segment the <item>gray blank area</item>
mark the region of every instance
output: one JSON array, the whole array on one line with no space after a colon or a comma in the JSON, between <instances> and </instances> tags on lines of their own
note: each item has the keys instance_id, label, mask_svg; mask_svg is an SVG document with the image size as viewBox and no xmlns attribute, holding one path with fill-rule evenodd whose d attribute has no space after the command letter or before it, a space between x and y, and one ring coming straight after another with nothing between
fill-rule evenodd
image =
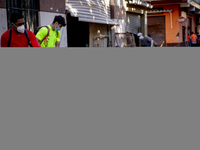
<instances>
[{"instance_id":1,"label":"gray blank area","mask_svg":"<svg viewBox=\"0 0 200 150\"><path fill-rule=\"evenodd\" d=\"M178 48L174 49L167 48L145 49L138 48L130 49L119 49L115 48L107 49L74 49L61 49L0 49L0 149L3 150L199 150L200 146L200 108L200 49L194 49Z\"/></svg>"}]
</instances>

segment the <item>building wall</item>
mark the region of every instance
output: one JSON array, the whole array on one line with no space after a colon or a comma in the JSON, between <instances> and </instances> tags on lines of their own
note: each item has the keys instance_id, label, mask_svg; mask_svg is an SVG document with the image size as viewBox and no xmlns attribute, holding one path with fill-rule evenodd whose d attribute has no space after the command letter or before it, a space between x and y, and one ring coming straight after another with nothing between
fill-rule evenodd
<instances>
[{"instance_id":1,"label":"building wall","mask_svg":"<svg viewBox=\"0 0 200 150\"><path fill-rule=\"evenodd\" d=\"M196 15L192 15L192 31L195 32L195 27L197 27L196 22Z\"/></svg>"},{"instance_id":2,"label":"building wall","mask_svg":"<svg viewBox=\"0 0 200 150\"><path fill-rule=\"evenodd\" d=\"M117 22L119 22L119 26L114 26L114 28L112 28L114 33L124 33L125 31L125 26L126 9L125 11L126 5L125 0L110 0L111 14L111 19L112 19Z\"/></svg>"},{"instance_id":3,"label":"building wall","mask_svg":"<svg viewBox=\"0 0 200 150\"><path fill-rule=\"evenodd\" d=\"M0 21L1 19L0 24L0 37L1 39L1 35L7 30L7 15L6 4L6 0L1 0L0 5Z\"/></svg>"},{"instance_id":4,"label":"building wall","mask_svg":"<svg viewBox=\"0 0 200 150\"><path fill-rule=\"evenodd\" d=\"M0 8L6 8L6 0L1 0L0 3Z\"/></svg>"},{"instance_id":5,"label":"building wall","mask_svg":"<svg viewBox=\"0 0 200 150\"><path fill-rule=\"evenodd\" d=\"M110 0L111 14L111 19L115 20L113 21L120 23L118 24L120 25L111 27L111 31L112 43L112 47L115 47L116 46L115 37L115 33L125 33L126 20L125 16L126 18L126 5L125 0Z\"/></svg>"},{"instance_id":6,"label":"building wall","mask_svg":"<svg viewBox=\"0 0 200 150\"><path fill-rule=\"evenodd\" d=\"M48 12L43 12L39 11L38 14L38 18L39 26L43 26L50 25L53 21L54 17L57 15L61 15L65 18L67 17L65 16L67 15L63 14ZM60 46L63 47L67 47L67 26L63 27L62 27L60 31L61 33L61 41Z\"/></svg>"},{"instance_id":7,"label":"building wall","mask_svg":"<svg viewBox=\"0 0 200 150\"><path fill-rule=\"evenodd\" d=\"M96 35L101 35L99 34L104 35L109 35L108 30L108 25L99 24L89 23L89 47L93 47L93 40ZM102 40L98 41L99 46L100 47L107 47L107 39ZM97 41L96 41L95 44L98 44L96 43ZM101 32L98 32L99 31Z\"/></svg>"},{"instance_id":8,"label":"building wall","mask_svg":"<svg viewBox=\"0 0 200 150\"><path fill-rule=\"evenodd\" d=\"M170 13L167 12L162 14L152 15L148 15L148 17L157 16L165 16L165 21L166 25L165 23L166 29L166 42L169 43L178 43L179 41L177 37L176 36L179 31L179 24L177 20L179 18L180 14L179 9L179 5L165 5L163 6L158 6L159 7L163 7L164 10L169 9L173 9L172 14L172 24L173 28L171 28L171 24ZM156 6L154 7L155 9L156 7Z\"/></svg>"},{"instance_id":9,"label":"building wall","mask_svg":"<svg viewBox=\"0 0 200 150\"><path fill-rule=\"evenodd\" d=\"M187 39L188 35L187 37L188 34L187 21L184 21L186 22L179 25L180 29L180 41L183 42L184 42L183 39L183 35L182 28L184 25L186 29L185 30L185 41L187 41ZM180 17L181 16L187 19L187 13L184 11L179 12L181 13Z\"/></svg>"},{"instance_id":10,"label":"building wall","mask_svg":"<svg viewBox=\"0 0 200 150\"><path fill-rule=\"evenodd\" d=\"M39 6L39 11L43 11L47 12L58 13L65 14L65 0L39 0L39 4L40 8Z\"/></svg>"},{"instance_id":11,"label":"building wall","mask_svg":"<svg viewBox=\"0 0 200 150\"><path fill-rule=\"evenodd\" d=\"M5 8L0 8L0 21L1 19L0 24L0 39L2 35L7 29L7 12Z\"/></svg>"}]
</instances>

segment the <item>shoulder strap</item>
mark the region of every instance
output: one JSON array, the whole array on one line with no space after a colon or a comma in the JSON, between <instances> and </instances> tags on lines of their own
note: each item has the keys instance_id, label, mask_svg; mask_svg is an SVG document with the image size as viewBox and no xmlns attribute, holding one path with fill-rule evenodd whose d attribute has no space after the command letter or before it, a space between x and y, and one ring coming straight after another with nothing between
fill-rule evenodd
<instances>
[{"instance_id":1,"label":"shoulder strap","mask_svg":"<svg viewBox=\"0 0 200 150\"><path fill-rule=\"evenodd\" d=\"M25 30L24 32L27 38L29 46L32 47L33 47L29 39L28 33L26 29Z\"/></svg>"},{"instance_id":2,"label":"shoulder strap","mask_svg":"<svg viewBox=\"0 0 200 150\"><path fill-rule=\"evenodd\" d=\"M10 47L10 44L12 35L12 31L13 30L9 29L9 38L8 43L8 47Z\"/></svg>"},{"instance_id":3,"label":"shoulder strap","mask_svg":"<svg viewBox=\"0 0 200 150\"><path fill-rule=\"evenodd\" d=\"M57 30L57 39L59 35L58 31Z\"/></svg>"},{"instance_id":4,"label":"shoulder strap","mask_svg":"<svg viewBox=\"0 0 200 150\"><path fill-rule=\"evenodd\" d=\"M44 26L48 29L48 33L47 34L40 43L41 44L49 35L49 33L50 31L48 26Z\"/></svg>"}]
</instances>

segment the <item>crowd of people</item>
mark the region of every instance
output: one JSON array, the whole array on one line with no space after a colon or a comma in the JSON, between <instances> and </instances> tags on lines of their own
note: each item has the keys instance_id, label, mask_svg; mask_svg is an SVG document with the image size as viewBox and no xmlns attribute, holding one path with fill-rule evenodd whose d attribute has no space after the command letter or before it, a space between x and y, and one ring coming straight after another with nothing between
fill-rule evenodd
<instances>
[{"instance_id":1,"label":"crowd of people","mask_svg":"<svg viewBox=\"0 0 200 150\"><path fill-rule=\"evenodd\" d=\"M1 47L60 47L60 38L61 36L60 29L66 25L64 17L60 16L55 16L54 20L53 20L52 24L45 26L38 27L36 33L33 33L32 31L25 29L25 22L24 18L22 14L18 12L16 12L11 14L10 20L12 28L3 33L1 37Z\"/></svg>"},{"instance_id":2,"label":"crowd of people","mask_svg":"<svg viewBox=\"0 0 200 150\"><path fill-rule=\"evenodd\" d=\"M200 36L198 32L197 33L191 32L191 37L188 33L188 46L191 47L199 47L200 45Z\"/></svg>"}]
</instances>

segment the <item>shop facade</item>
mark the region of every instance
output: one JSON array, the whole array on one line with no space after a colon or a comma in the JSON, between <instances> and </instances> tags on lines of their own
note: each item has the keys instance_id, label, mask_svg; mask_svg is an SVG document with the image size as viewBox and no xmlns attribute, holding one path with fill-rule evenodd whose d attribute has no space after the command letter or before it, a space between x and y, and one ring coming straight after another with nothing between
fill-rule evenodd
<instances>
[{"instance_id":1,"label":"shop facade","mask_svg":"<svg viewBox=\"0 0 200 150\"><path fill-rule=\"evenodd\" d=\"M138 0L134 0L130 1L126 0L122 2L120 6L116 5L120 3L114 3L115 6L113 6L114 9L112 10L114 15L113 14L112 18L120 23L120 25L115 27L113 31L114 32L113 35L113 45L115 44L115 46L120 47L133 47L140 46L140 44L139 40L137 36L138 33L142 31L143 35L147 35L147 12L149 9L150 11L153 6L146 2L145 2Z\"/></svg>"},{"instance_id":2,"label":"shop facade","mask_svg":"<svg viewBox=\"0 0 200 150\"><path fill-rule=\"evenodd\" d=\"M111 19L110 0L95 0L91 1L83 0L66 0L67 21L68 27L67 26L68 34L67 32L68 40L68 46L71 47L112 47L111 43L112 39L110 31L111 31L111 27L118 25L118 23Z\"/></svg>"},{"instance_id":3,"label":"shop facade","mask_svg":"<svg viewBox=\"0 0 200 150\"><path fill-rule=\"evenodd\" d=\"M191 35L191 32L196 32L194 33L200 32L199 29L199 22L200 6L198 2L192 1L179 0L175 1L169 0L165 0L163 1L152 1L151 3L153 6L153 10L149 11L148 12L148 32L157 43L160 44L164 42L164 46L170 47L173 46L187 46L187 34ZM183 17L185 18L185 22L181 23L178 21L179 17Z\"/></svg>"}]
</instances>

